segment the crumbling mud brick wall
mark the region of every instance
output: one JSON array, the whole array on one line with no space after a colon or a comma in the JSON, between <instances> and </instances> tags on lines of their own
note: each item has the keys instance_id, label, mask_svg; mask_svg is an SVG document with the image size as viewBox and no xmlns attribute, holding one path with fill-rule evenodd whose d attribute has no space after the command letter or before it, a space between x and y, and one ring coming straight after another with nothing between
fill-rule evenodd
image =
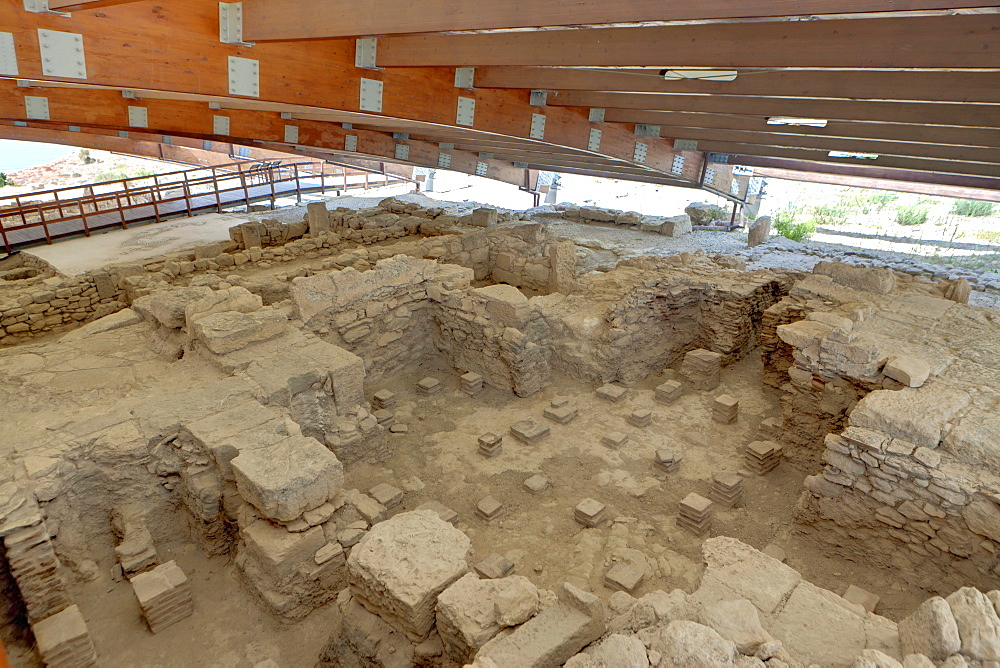
<instances>
[{"instance_id":1,"label":"crumbling mud brick wall","mask_svg":"<svg viewBox=\"0 0 1000 668\"><path fill-rule=\"evenodd\" d=\"M998 314L940 298L929 283L900 278L884 270L867 270L841 266L820 266L817 273L798 283L778 310L801 319L774 327L774 334L791 353L792 364L785 370L783 440L793 445L784 449L792 463L823 472L809 477L798 510L799 528L825 541L835 550L911 573L915 585L934 582L944 589L960 583L992 584L1000 573L1000 470L996 454L997 412L1000 407L1000 356L990 332L1000 323Z\"/></svg>"}]
</instances>

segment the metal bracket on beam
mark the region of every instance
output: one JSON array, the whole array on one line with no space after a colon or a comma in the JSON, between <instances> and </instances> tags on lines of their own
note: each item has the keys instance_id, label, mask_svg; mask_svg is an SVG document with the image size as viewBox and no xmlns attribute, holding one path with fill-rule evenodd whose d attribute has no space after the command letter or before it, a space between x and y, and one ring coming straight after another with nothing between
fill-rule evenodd
<instances>
[{"instance_id":1,"label":"metal bracket on beam","mask_svg":"<svg viewBox=\"0 0 1000 668\"><path fill-rule=\"evenodd\" d=\"M232 56L228 56L228 65L229 94L250 97L259 97L260 90L259 81L259 60Z\"/></svg>"},{"instance_id":2,"label":"metal bracket on beam","mask_svg":"<svg viewBox=\"0 0 1000 668\"><path fill-rule=\"evenodd\" d=\"M592 128L589 133L588 150L596 152L600 150L602 135L602 130L594 128Z\"/></svg>"},{"instance_id":3,"label":"metal bracket on beam","mask_svg":"<svg viewBox=\"0 0 1000 668\"><path fill-rule=\"evenodd\" d=\"M173 137L171 136L166 135L162 135L162 143L166 145L171 146L173 145Z\"/></svg>"},{"instance_id":4,"label":"metal bracket on beam","mask_svg":"<svg viewBox=\"0 0 1000 668\"><path fill-rule=\"evenodd\" d=\"M595 123L601 123L605 122L605 109L601 108L591 108L589 111L588 121Z\"/></svg>"},{"instance_id":5,"label":"metal bracket on beam","mask_svg":"<svg viewBox=\"0 0 1000 668\"><path fill-rule=\"evenodd\" d=\"M512 167L519 169L528 169L529 165L528 163L522 162L514 162Z\"/></svg>"},{"instance_id":6,"label":"metal bracket on beam","mask_svg":"<svg viewBox=\"0 0 1000 668\"><path fill-rule=\"evenodd\" d=\"M470 127L474 125L476 100L473 98L459 97L457 105L456 124Z\"/></svg>"},{"instance_id":7,"label":"metal bracket on beam","mask_svg":"<svg viewBox=\"0 0 1000 668\"><path fill-rule=\"evenodd\" d=\"M722 164L728 164L730 156L729 154L719 153L713 153L711 152L707 154L706 160L710 162Z\"/></svg>"},{"instance_id":8,"label":"metal bracket on beam","mask_svg":"<svg viewBox=\"0 0 1000 668\"><path fill-rule=\"evenodd\" d=\"M135 91L131 89L122 89L121 92L122 97L126 99L137 99L136 96Z\"/></svg>"},{"instance_id":9,"label":"metal bracket on beam","mask_svg":"<svg viewBox=\"0 0 1000 668\"><path fill-rule=\"evenodd\" d=\"M30 96L24 96L24 100L26 115L27 119L42 120L50 120L48 97Z\"/></svg>"},{"instance_id":10,"label":"metal bracket on beam","mask_svg":"<svg viewBox=\"0 0 1000 668\"><path fill-rule=\"evenodd\" d=\"M550 91L544 90L532 90L530 94L530 106L545 107L547 106L547 97Z\"/></svg>"},{"instance_id":11,"label":"metal bracket on beam","mask_svg":"<svg viewBox=\"0 0 1000 668\"><path fill-rule=\"evenodd\" d=\"M360 97L359 110L378 113L382 113L382 102L384 85L382 81L363 78L360 79Z\"/></svg>"},{"instance_id":12,"label":"metal bracket on beam","mask_svg":"<svg viewBox=\"0 0 1000 668\"><path fill-rule=\"evenodd\" d=\"M455 77L455 88L470 89L474 88L474 81L475 67L462 67L456 68Z\"/></svg>"},{"instance_id":13,"label":"metal bracket on beam","mask_svg":"<svg viewBox=\"0 0 1000 668\"><path fill-rule=\"evenodd\" d=\"M738 196L740 191L740 183L735 179L731 181L730 192L733 196Z\"/></svg>"},{"instance_id":14,"label":"metal bracket on beam","mask_svg":"<svg viewBox=\"0 0 1000 668\"><path fill-rule=\"evenodd\" d=\"M341 123L341 127L348 130L353 129L353 124L351 123Z\"/></svg>"},{"instance_id":15,"label":"metal bracket on beam","mask_svg":"<svg viewBox=\"0 0 1000 668\"><path fill-rule=\"evenodd\" d=\"M646 161L648 150L648 145L641 142L636 142L633 155L633 161L639 164L644 164Z\"/></svg>"},{"instance_id":16,"label":"metal bracket on beam","mask_svg":"<svg viewBox=\"0 0 1000 668\"><path fill-rule=\"evenodd\" d=\"M706 185L713 185L715 180L716 172L714 168L708 168L705 172L703 182Z\"/></svg>"},{"instance_id":17,"label":"metal bracket on beam","mask_svg":"<svg viewBox=\"0 0 1000 668\"><path fill-rule=\"evenodd\" d=\"M404 141L409 140L409 133L399 132L393 132L392 135L394 139L400 140Z\"/></svg>"},{"instance_id":18,"label":"metal bracket on beam","mask_svg":"<svg viewBox=\"0 0 1000 668\"><path fill-rule=\"evenodd\" d=\"M409 160L409 156L410 146L403 144L396 144L394 154L396 159L401 160Z\"/></svg>"},{"instance_id":19,"label":"metal bracket on beam","mask_svg":"<svg viewBox=\"0 0 1000 668\"><path fill-rule=\"evenodd\" d=\"M447 169L451 167L452 157L449 153L440 153L438 160L438 167L441 168Z\"/></svg>"},{"instance_id":20,"label":"metal bracket on beam","mask_svg":"<svg viewBox=\"0 0 1000 668\"><path fill-rule=\"evenodd\" d=\"M439 149L443 151L451 151L455 149L455 143L450 143L443 142L439 144Z\"/></svg>"},{"instance_id":21,"label":"metal bracket on beam","mask_svg":"<svg viewBox=\"0 0 1000 668\"><path fill-rule=\"evenodd\" d=\"M657 125L641 124L636 124L634 133L637 137L659 137L660 135L661 127Z\"/></svg>"},{"instance_id":22,"label":"metal bracket on beam","mask_svg":"<svg viewBox=\"0 0 1000 668\"><path fill-rule=\"evenodd\" d=\"M230 44L247 47L255 46L253 42L247 42L243 40L243 2L220 2L219 7L220 29L220 42Z\"/></svg>"},{"instance_id":23,"label":"metal bracket on beam","mask_svg":"<svg viewBox=\"0 0 1000 668\"><path fill-rule=\"evenodd\" d=\"M27 122L23 121L14 121L13 124L17 127L28 127L28 126Z\"/></svg>"},{"instance_id":24,"label":"metal bracket on beam","mask_svg":"<svg viewBox=\"0 0 1000 668\"><path fill-rule=\"evenodd\" d=\"M493 153L485 152L479 152L477 157L481 160L488 160L493 159L494 155Z\"/></svg>"},{"instance_id":25,"label":"metal bracket on beam","mask_svg":"<svg viewBox=\"0 0 1000 668\"><path fill-rule=\"evenodd\" d=\"M213 115L213 134L218 135L230 135L230 118L227 116Z\"/></svg>"},{"instance_id":26,"label":"metal bracket on beam","mask_svg":"<svg viewBox=\"0 0 1000 668\"><path fill-rule=\"evenodd\" d=\"M208 104L208 108L214 110L221 110L222 106L220 102L209 102Z\"/></svg>"},{"instance_id":27,"label":"metal bracket on beam","mask_svg":"<svg viewBox=\"0 0 1000 668\"><path fill-rule=\"evenodd\" d=\"M673 159L671 167L671 173L676 174L681 174L685 163L685 157L677 154Z\"/></svg>"},{"instance_id":28,"label":"metal bracket on beam","mask_svg":"<svg viewBox=\"0 0 1000 668\"><path fill-rule=\"evenodd\" d=\"M71 125L67 127L67 131L77 133L81 132L81 130L80 126L72 125Z\"/></svg>"},{"instance_id":29,"label":"metal bracket on beam","mask_svg":"<svg viewBox=\"0 0 1000 668\"><path fill-rule=\"evenodd\" d=\"M284 125L284 139L285 143L294 144L299 144L299 127L292 125Z\"/></svg>"},{"instance_id":30,"label":"metal bracket on beam","mask_svg":"<svg viewBox=\"0 0 1000 668\"><path fill-rule=\"evenodd\" d=\"M479 161L481 162L477 162L475 173L478 176L484 177L487 176L489 166L487 162Z\"/></svg>"},{"instance_id":31,"label":"metal bracket on beam","mask_svg":"<svg viewBox=\"0 0 1000 668\"><path fill-rule=\"evenodd\" d=\"M49 7L48 0L24 0L23 4L25 11L36 13L54 15L64 17L69 17L72 15L68 12L52 10Z\"/></svg>"},{"instance_id":32,"label":"metal bracket on beam","mask_svg":"<svg viewBox=\"0 0 1000 668\"><path fill-rule=\"evenodd\" d=\"M280 112L280 118L283 120L292 120L292 113L290 112Z\"/></svg>"},{"instance_id":33,"label":"metal bracket on beam","mask_svg":"<svg viewBox=\"0 0 1000 668\"><path fill-rule=\"evenodd\" d=\"M676 139L674 142L674 149L677 150L696 151L698 146L698 141L692 140Z\"/></svg>"},{"instance_id":34,"label":"metal bracket on beam","mask_svg":"<svg viewBox=\"0 0 1000 668\"><path fill-rule=\"evenodd\" d=\"M18 76L19 72L14 43L13 34L8 32L0 32L0 75L13 76Z\"/></svg>"},{"instance_id":35,"label":"metal bracket on beam","mask_svg":"<svg viewBox=\"0 0 1000 668\"><path fill-rule=\"evenodd\" d=\"M542 114L533 113L529 133L530 138L538 140L544 139L546 120L546 116Z\"/></svg>"},{"instance_id":36,"label":"metal bracket on beam","mask_svg":"<svg viewBox=\"0 0 1000 668\"><path fill-rule=\"evenodd\" d=\"M18 79L16 82L17 87L26 88L30 89L35 88L29 80Z\"/></svg>"},{"instance_id":37,"label":"metal bracket on beam","mask_svg":"<svg viewBox=\"0 0 1000 668\"><path fill-rule=\"evenodd\" d=\"M128 118L129 126L135 127L148 128L148 111L146 107L136 106L128 106Z\"/></svg>"},{"instance_id":38,"label":"metal bracket on beam","mask_svg":"<svg viewBox=\"0 0 1000 668\"><path fill-rule=\"evenodd\" d=\"M360 38L356 40L356 48L355 63L356 67L366 69L376 70L377 38Z\"/></svg>"},{"instance_id":39,"label":"metal bracket on beam","mask_svg":"<svg viewBox=\"0 0 1000 668\"><path fill-rule=\"evenodd\" d=\"M357 152L358 137L355 135L345 135L345 151Z\"/></svg>"},{"instance_id":40,"label":"metal bracket on beam","mask_svg":"<svg viewBox=\"0 0 1000 668\"><path fill-rule=\"evenodd\" d=\"M86 79L87 75L83 39L82 34L42 29L38 29L39 45L43 75L62 78Z\"/></svg>"}]
</instances>

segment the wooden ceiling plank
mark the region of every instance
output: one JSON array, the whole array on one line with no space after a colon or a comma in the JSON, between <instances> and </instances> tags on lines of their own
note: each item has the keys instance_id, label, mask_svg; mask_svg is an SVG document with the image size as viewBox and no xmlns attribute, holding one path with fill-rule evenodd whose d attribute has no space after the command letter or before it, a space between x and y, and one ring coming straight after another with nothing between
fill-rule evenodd
<instances>
[{"instance_id":1,"label":"wooden ceiling plank","mask_svg":"<svg viewBox=\"0 0 1000 668\"><path fill-rule=\"evenodd\" d=\"M1000 127L1000 105L941 103L898 102L781 98L759 98L715 96L588 92L570 91L548 96L548 104L552 106L572 106L592 108L641 109L649 111L671 111L728 114L765 117L780 116L801 117L831 120L950 125L969 127Z\"/></svg>"},{"instance_id":2,"label":"wooden ceiling plank","mask_svg":"<svg viewBox=\"0 0 1000 668\"><path fill-rule=\"evenodd\" d=\"M488 2L456 2L452 0L421 0L418 7L410 0L244 0L244 38L251 41L295 40L419 33L595 24L840 14L851 13L884 12L888 9L884 0L720 0L696 3L685 0L549 0L540 3L532 0L492 0ZM984 0L897 0L891 4L891 11L920 11L992 6Z\"/></svg>"},{"instance_id":3,"label":"wooden ceiling plank","mask_svg":"<svg viewBox=\"0 0 1000 668\"><path fill-rule=\"evenodd\" d=\"M698 24L694 25L535 31L504 33L402 36L379 39L377 63L380 67L446 66L570 66L725 68L757 67L914 68L988 68L1000 66L1000 16L995 14L818 20L814 21Z\"/></svg>"},{"instance_id":4,"label":"wooden ceiling plank","mask_svg":"<svg viewBox=\"0 0 1000 668\"><path fill-rule=\"evenodd\" d=\"M68 12L89 10L131 3L141 1L139 0L48 0L49 9L55 11L64 11Z\"/></svg>"},{"instance_id":5,"label":"wooden ceiling plank","mask_svg":"<svg viewBox=\"0 0 1000 668\"><path fill-rule=\"evenodd\" d=\"M885 100L910 100L952 102L1000 103L1000 71L971 72L830 70L757 70L740 72L734 81L686 80L664 80L657 70L611 70L544 67L482 67L475 71L476 88L517 88L533 90L571 90L617 92L642 92L672 94L702 94L762 97L833 98Z\"/></svg>"}]
</instances>

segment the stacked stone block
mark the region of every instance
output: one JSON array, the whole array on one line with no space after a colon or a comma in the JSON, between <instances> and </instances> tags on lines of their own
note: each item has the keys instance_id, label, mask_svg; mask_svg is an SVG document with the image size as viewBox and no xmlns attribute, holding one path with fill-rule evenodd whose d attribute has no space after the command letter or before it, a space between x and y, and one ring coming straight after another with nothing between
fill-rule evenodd
<instances>
[{"instance_id":1,"label":"stacked stone block","mask_svg":"<svg viewBox=\"0 0 1000 668\"><path fill-rule=\"evenodd\" d=\"M764 475L776 468L781 461L782 455L782 446L777 443L770 441L755 441L748 445L745 451L745 466L752 473L759 476Z\"/></svg>"},{"instance_id":2,"label":"stacked stone block","mask_svg":"<svg viewBox=\"0 0 1000 668\"><path fill-rule=\"evenodd\" d=\"M130 580L134 593L142 611L143 616L152 632L157 633L193 614L193 602L187 577L174 561L169 561L149 571L137 575Z\"/></svg>"},{"instance_id":3,"label":"stacked stone block","mask_svg":"<svg viewBox=\"0 0 1000 668\"><path fill-rule=\"evenodd\" d=\"M721 383L721 366L723 358L722 354L703 349L696 349L685 354L679 373L696 389L706 391L714 390Z\"/></svg>"},{"instance_id":4,"label":"stacked stone block","mask_svg":"<svg viewBox=\"0 0 1000 668\"><path fill-rule=\"evenodd\" d=\"M679 512L677 524L697 536L702 536L709 532L713 513L713 505L710 500L695 493L691 493L679 503Z\"/></svg>"}]
</instances>

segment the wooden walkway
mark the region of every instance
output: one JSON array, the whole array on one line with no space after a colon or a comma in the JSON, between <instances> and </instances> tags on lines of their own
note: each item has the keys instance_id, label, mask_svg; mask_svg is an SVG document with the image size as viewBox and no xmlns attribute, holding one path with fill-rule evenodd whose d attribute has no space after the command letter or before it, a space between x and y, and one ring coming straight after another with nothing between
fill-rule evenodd
<instances>
[{"instance_id":1,"label":"wooden walkway","mask_svg":"<svg viewBox=\"0 0 1000 668\"><path fill-rule=\"evenodd\" d=\"M7 253L19 249L110 229L159 222L164 219L196 215L259 202L294 196L298 199L306 193L365 188L410 180L381 172L370 173L359 169L338 167L335 172L325 163L287 163L259 161L236 163L219 167L204 167L159 175L41 192L19 197L0 199L0 240ZM46 201L22 202L28 196ZM107 192L94 193L97 188L115 188ZM83 196L72 196L82 190Z\"/></svg>"}]
</instances>

